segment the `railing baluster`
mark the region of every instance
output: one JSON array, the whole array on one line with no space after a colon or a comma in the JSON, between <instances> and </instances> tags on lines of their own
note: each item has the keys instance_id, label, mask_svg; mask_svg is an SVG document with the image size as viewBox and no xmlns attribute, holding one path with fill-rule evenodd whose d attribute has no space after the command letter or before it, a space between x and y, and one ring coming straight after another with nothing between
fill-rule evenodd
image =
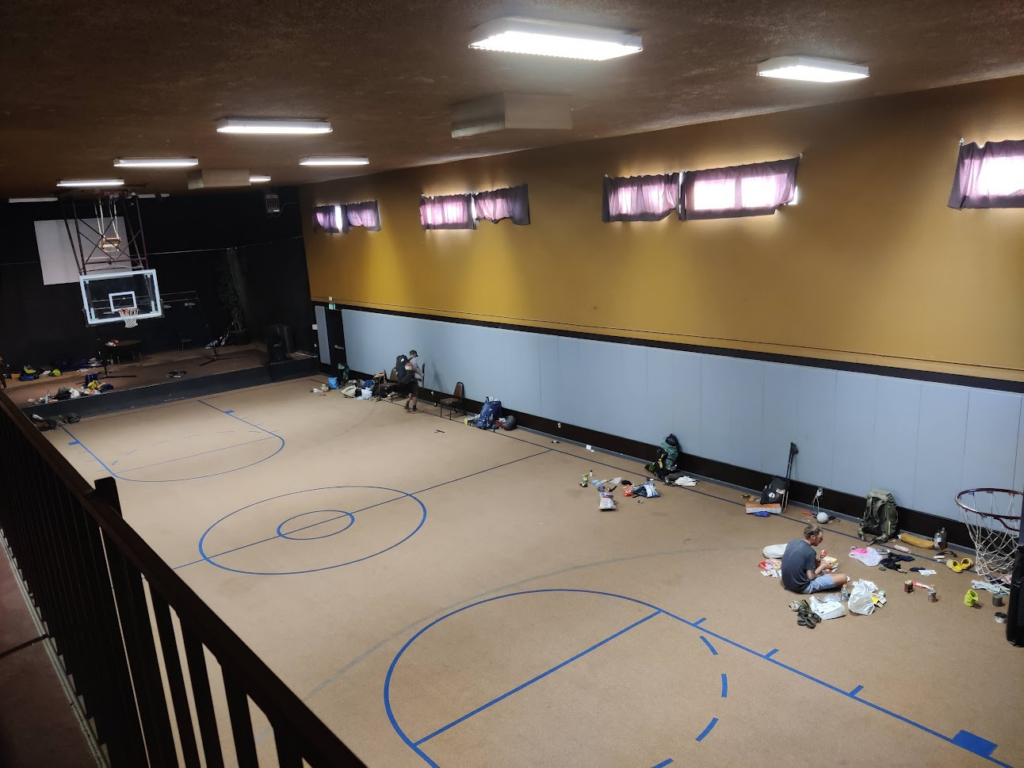
<instances>
[{"instance_id":1,"label":"railing baluster","mask_svg":"<svg viewBox=\"0 0 1024 768\"><path fill-rule=\"evenodd\" d=\"M224 768L217 722L211 694L204 649L201 643L195 639L183 621L181 627L183 640L191 682L194 702L198 719L207 768Z\"/></svg>"},{"instance_id":2,"label":"railing baluster","mask_svg":"<svg viewBox=\"0 0 1024 768\"><path fill-rule=\"evenodd\" d=\"M259 768L250 715L248 698L245 692L238 686L227 672L222 670L234 744L236 749L236 758L239 768Z\"/></svg>"},{"instance_id":3,"label":"railing baluster","mask_svg":"<svg viewBox=\"0 0 1024 768\"><path fill-rule=\"evenodd\" d=\"M177 757L164 695L148 611L140 575L104 533L104 543L131 671L136 698L138 702L150 766L177 766Z\"/></svg>"},{"instance_id":4,"label":"railing baluster","mask_svg":"<svg viewBox=\"0 0 1024 768\"><path fill-rule=\"evenodd\" d=\"M158 630L166 675L169 683L179 739L185 764L189 768L198 767L200 764L196 740L179 657L176 638L169 608L164 600L155 593L151 592L150 597Z\"/></svg>"}]
</instances>

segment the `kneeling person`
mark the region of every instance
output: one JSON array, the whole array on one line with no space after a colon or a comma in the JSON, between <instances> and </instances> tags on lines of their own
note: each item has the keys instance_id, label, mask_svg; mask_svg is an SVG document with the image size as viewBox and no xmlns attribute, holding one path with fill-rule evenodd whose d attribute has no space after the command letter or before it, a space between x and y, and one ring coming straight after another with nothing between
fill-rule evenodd
<instances>
[{"instance_id":1,"label":"kneeling person","mask_svg":"<svg viewBox=\"0 0 1024 768\"><path fill-rule=\"evenodd\" d=\"M796 539L789 542L782 557L781 578L784 588L797 593L806 594L838 588L851 580L847 575L823 573L829 567L817 553L816 548L823 540L823 532L819 526L807 526L804 530L802 539Z\"/></svg>"}]
</instances>

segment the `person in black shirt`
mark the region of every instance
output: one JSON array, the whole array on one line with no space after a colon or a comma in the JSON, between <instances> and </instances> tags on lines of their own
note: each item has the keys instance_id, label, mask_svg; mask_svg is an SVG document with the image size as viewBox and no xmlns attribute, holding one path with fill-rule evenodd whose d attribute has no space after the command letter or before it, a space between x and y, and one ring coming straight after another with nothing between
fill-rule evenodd
<instances>
[{"instance_id":1,"label":"person in black shirt","mask_svg":"<svg viewBox=\"0 0 1024 768\"><path fill-rule=\"evenodd\" d=\"M414 349L397 370L398 386L397 391L408 396L404 407L407 412L417 412L419 385L416 366L414 361L417 355Z\"/></svg>"},{"instance_id":2,"label":"person in black shirt","mask_svg":"<svg viewBox=\"0 0 1024 768\"><path fill-rule=\"evenodd\" d=\"M803 538L790 541L787 545L782 558L781 577L784 588L790 591L805 594L839 588L851 580L848 576L836 573L824 573L828 566L816 551L816 547L823 541L823 530L818 526L809 525L804 529Z\"/></svg>"}]
</instances>

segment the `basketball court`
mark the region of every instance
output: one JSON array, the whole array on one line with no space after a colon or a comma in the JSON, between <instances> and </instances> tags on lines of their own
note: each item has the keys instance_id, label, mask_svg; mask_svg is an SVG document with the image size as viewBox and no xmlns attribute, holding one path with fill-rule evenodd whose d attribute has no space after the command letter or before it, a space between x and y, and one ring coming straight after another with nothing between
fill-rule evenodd
<instances>
[{"instance_id":1,"label":"basketball court","mask_svg":"<svg viewBox=\"0 0 1024 768\"><path fill-rule=\"evenodd\" d=\"M336 768L674 768L678 766L1024 766L1024 539L1020 530L1024 488L1024 5L1019 1L631 3L116 3L62 4L9 0L0 7L5 72L0 167L0 541L14 574L6 588L32 627L0 645L0 677L31 653L55 667L12 689L0 708L0 764L31 765L55 718L27 706L36 689L65 697L90 749L66 766L186 768ZM96 53L117 29L117 60Z\"/></svg>"},{"instance_id":2,"label":"basketball court","mask_svg":"<svg viewBox=\"0 0 1024 768\"><path fill-rule=\"evenodd\" d=\"M599 476L645 477L638 462L525 431L489 433L427 412L411 415L395 404L310 394L319 377L87 419L48 435L85 478L116 476L125 518L366 763L391 766L668 765L736 765L786 754L786 764L898 762L905 764L1016 765L1024 747L1017 724L1024 671L987 611L965 609L961 600L970 576L937 566L938 603L902 591L903 575L868 568L842 554L857 544L855 524L839 520L827 527L825 547L839 555L843 571L877 582L890 600L873 614L826 621L813 631L797 626L780 583L759 574L762 547L797 537L809 518L794 505L783 518L747 516L737 490L702 480L694 489L670 488L642 503L618 496L618 512L600 513L595 491L578 487L579 475L592 468Z\"/></svg>"}]
</instances>

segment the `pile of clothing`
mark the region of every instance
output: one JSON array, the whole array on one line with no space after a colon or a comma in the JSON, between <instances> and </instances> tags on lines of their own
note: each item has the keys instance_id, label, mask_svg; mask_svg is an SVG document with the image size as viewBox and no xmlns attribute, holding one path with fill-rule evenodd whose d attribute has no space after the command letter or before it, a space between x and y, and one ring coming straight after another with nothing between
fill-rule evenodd
<instances>
[{"instance_id":1,"label":"pile of clothing","mask_svg":"<svg viewBox=\"0 0 1024 768\"><path fill-rule=\"evenodd\" d=\"M628 481L623 481L623 493L625 497L634 497L653 498L661 496L655 486L653 480L648 480L642 485L635 485Z\"/></svg>"},{"instance_id":2,"label":"pile of clothing","mask_svg":"<svg viewBox=\"0 0 1024 768\"><path fill-rule=\"evenodd\" d=\"M58 401L62 401L72 399L76 399L83 396L90 396L108 392L114 389L113 385L109 383L101 383L97 380L93 380L83 387L59 387L55 396L49 392L44 396L37 399L29 398L27 402L37 405L42 405Z\"/></svg>"},{"instance_id":3,"label":"pile of clothing","mask_svg":"<svg viewBox=\"0 0 1024 768\"><path fill-rule=\"evenodd\" d=\"M855 548L850 549L850 556L870 567L880 566L887 569L905 573L901 563L914 561L914 557L885 550L879 550L872 547L860 548Z\"/></svg>"}]
</instances>

